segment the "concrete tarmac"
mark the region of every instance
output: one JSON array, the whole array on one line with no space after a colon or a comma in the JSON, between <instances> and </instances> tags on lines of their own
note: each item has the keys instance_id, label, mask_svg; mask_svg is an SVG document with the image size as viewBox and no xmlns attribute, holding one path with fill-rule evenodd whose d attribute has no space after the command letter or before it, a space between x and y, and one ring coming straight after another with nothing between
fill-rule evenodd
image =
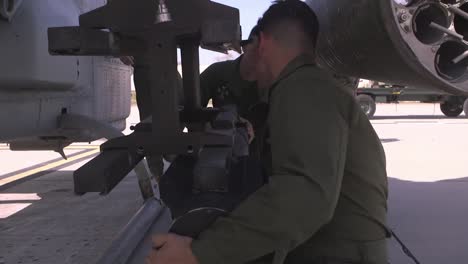
<instances>
[{"instance_id":1,"label":"concrete tarmac","mask_svg":"<svg viewBox=\"0 0 468 264\"><path fill-rule=\"evenodd\" d=\"M376 117L372 122L383 143L387 156L389 183L389 224L423 264L458 263L468 263L468 229L465 225L468 221L468 137L468 119L463 115L458 118L445 118L435 104L399 104L395 105L378 105ZM0 147L0 263L94 263L142 204L136 177L132 172L108 197L91 194L77 196L73 194L72 172L94 155L93 150L98 144L94 142L90 145L82 144L65 151L75 161L59 163L57 152L9 152L4 145ZM400 264L413 263L393 240L389 240L390 262ZM2 189L2 181L18 175L24 176L23 180L14 181ZM127 125L138 123L138 113L133 110Z\"/></svg>"}]
</instances>

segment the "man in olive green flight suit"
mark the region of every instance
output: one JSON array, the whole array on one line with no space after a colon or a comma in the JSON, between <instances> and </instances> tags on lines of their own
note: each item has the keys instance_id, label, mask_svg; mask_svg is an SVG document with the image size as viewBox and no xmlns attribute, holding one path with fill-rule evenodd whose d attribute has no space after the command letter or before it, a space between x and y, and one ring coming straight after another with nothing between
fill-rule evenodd
<instances>
[{"instance_id":1,"label":"man in olive green flight suit","mask_svg":"<svg viewBox=\"0 0 468 264\"><path fill-rule=\"evenodd\" d=\"M261 155L261 150L264 143L261 136L264 132L266 115L265 111L265 107L267 100L267 94L266 89L258 90L255 78L255 66L258 59L256 50L258 45L258 28L255 26L251 31L248 39L240 42L243 53L238 59L215 63L208 67L200 76L200 83L202 104L205 108L211 98L214 107L218 108L226 105L233 104L237 106L238 113L242 121L246 123L249 135L250 147L249 145L250 155L258 160ZM260 138L255 136L260 134Z\"/></svg>"},{"instance_id":2,"label":"man in olive green flight suit","mask_svg":"<svg viewBox=\"0 0 468 264\"><path fill-rule=\"evenodd\" d=\"M271 148L271 177L269 182L237 207L231 214L218 220L195 240L170 234L154 236L154 248L147 263L167 264L268 263L304 263L311 264L354 263L387 264L386 238L387 184L385 155L380 141L370 123L351 94L337 85L329 74L316 66L313 52L319 28L315 14L300 0L276 1L259 21L259 34L257 74L259 87L270 87L270 110L268 120Z\"/></svg>"},{"instance_id":3,"label":"man in olive green flight suit","mask_svg":"<svg viewBox=\"0 0 468 264\"><path fill-rule=\"evenodd\" d=\"M249 108L260 100L260 96L257 89L255 80L254 71L256 56L255 50L257 42L257 29L253 28L248 40L241 41L241 45L244 53L238 59L225 61L212 64L204 71L200 74L200 84L202 101L202 105L206 107L210 99L212 99L214 107L220 107L227 104L234 104L238 107L239 115L244 116L249 113Z\"/></svg>"},{"instance_id":4,"label":"man in olive green flight suit","mask_svg":"<svg viewBox=\"0 0 468 264\"><path fill-rule=\"evenodd\" d=\"M212 64L200 75L200 86L201 92L202 104L205 108L211 98L214 108L219 108L225 105L233 104L237 106L238 113L242 120L248 124L248 130L251 141L255 138L254 131L263 129L258 119L264 119L255 112L260 102L266 101L266 95L257 89L255 78L256 50L258 42L258 31L256 26L251 31L248 39L241 41L241 45L243 53L238 59L225 61ZM253 142L251 149L257 150L258 142Z\"/></svg>"}]
</instances>

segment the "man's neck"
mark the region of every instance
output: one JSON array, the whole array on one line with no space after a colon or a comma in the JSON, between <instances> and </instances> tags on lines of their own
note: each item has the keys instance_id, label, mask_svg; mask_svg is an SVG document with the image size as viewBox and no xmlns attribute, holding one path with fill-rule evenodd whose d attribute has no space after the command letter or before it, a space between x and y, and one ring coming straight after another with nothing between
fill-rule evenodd
<instances>
[{"instance_id":1,"label":"man's neck","mask_svg":"<svg viewBox=\"0 0 468 264\"><path fill-rule=\"evenodd\" d=\"M300 55L302 54L302 52L296 51L291 51L289 52L279 53L277 57L272 64L271 69L274 79L276 80L289 64Z\"/></svg>"}]
</instances>

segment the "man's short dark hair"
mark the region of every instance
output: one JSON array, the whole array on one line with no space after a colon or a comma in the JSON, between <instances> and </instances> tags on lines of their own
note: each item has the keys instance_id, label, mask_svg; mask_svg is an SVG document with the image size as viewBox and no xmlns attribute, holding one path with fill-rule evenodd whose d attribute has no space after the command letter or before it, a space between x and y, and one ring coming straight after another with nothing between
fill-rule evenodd
<instances>
[{"instance_id":1,"label":"man's short dark hair","mask_svg":"<svg viewBox=\"0 0 468 264\"><path fill-rule=\"evenodd\" d=\"M258 37L259 33L259 30L258 25L255 25L252 29L250 33L249 38L245 40L242 40L240 44L241 44L241 47L243 47L247 45L252 43L254 37Z\"/></svg>"},{"instance_id":2,"label":"man's short dark hair","mask_svg":"<svg viewBox=\"0 0 468 264\"><path fill-rule=\"evenodd\" d=\"M283 30L276 30L280 25L286 22L294 23L294 25L300 27L299 29L304 33L309 43L315 47L317 41L319 29L319 23L316 15L312 9L305 3L299 0L276 0L258 21L258 27L259 31L271 34L278 39L282 39L286 41L288 38L288 34Z\"/></svg>"}]
</instances>

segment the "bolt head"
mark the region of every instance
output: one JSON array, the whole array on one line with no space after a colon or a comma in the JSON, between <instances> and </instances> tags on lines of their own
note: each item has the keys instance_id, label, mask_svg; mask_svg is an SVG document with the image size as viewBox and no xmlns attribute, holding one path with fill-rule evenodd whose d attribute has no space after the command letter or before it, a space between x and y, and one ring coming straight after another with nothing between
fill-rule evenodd
<instances>
[{"instance_id":1,"label":"bolt head","mask_svg":"<svg viewBox=\"0 0 468 264\"><path fill-rule=\"evenodd\" d=\"M400 14L399 18L400 22L407 22L405 21L409 20L410 16L406 13L401 13L403 14Z\"/></svg>"}]
</instances>

